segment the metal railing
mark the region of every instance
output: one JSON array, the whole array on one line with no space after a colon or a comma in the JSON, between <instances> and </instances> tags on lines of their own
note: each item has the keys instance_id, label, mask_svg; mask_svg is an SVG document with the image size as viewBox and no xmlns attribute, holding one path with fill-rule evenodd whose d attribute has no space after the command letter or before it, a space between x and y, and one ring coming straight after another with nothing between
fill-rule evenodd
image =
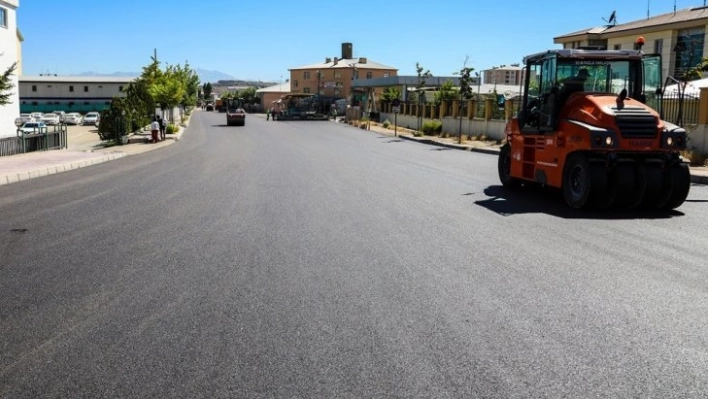
<instances>
[{"instance_id":1,"label":"metal railing","mask_svg":"<svg viewBox=\"0 0 708 399\"><path fill-rule=\"evenodd\" d=\"M685 88L686 83L678 80L672 77L668 77L665 82L663 94L647 98L647 104L651 106L655 109L659 110L662 119L683 127L687 125L696 125L698 121L700 102L697 96L686 93ZM672 91L668 92L666 87L673 87Z\"/></svg>"},{"instance_id":2,"label":"metal railing","mask_svg":"<svg viewBox=\"0 0 708 399\"><path fill-rule=\"evenodd\" d=\"M19 129L15 137L0 138L0 156L8 156L31 152L44 151L67 148L68 143L67 126L62 124L54 126L51 131L47 128L33 131L32 133L26 133Z\"/></svg>"}]
</instances>

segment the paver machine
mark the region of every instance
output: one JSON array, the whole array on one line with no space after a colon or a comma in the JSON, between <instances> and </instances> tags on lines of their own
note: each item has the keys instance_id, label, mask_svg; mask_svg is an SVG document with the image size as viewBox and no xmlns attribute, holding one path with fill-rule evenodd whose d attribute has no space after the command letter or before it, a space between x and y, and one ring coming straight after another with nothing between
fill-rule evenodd
<instances>
[{"instance_id":1,"label":"paver machine","mask_svg":"<svg viewBox=\"0 0 708 399\"><path fill-rule=\"evenodd\" d=\"M661 119L657 109L661 110L661 55L648 55L640 51L645 39L638 38L635 50L610 50L591 48L551 50L525 57L525 88L519 113L506 124L507 143L501 149L498 161L499 179L506 188L532 182L561 189L568 206L578 209L586 207L606 208L614 204L625 208L672 209L679 207L687 197L690 186L690 173L687 164L681 160L680 151L686 148L687 135L685 129Z\"/></svg>"}]
</instances>

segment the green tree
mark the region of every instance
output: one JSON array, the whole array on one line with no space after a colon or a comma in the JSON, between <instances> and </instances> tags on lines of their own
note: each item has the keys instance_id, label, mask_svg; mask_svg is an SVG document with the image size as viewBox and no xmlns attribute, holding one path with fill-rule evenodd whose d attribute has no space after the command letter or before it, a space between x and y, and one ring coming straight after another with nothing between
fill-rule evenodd
<instances>
[{"instance_id":1,"label":"green tree","mask_svg":"<svg viewBox=\"0 0 708 399\"><path fill-rule=\"evenodd\" d=\"M433 76L431 72L422 67L417 61L416 64L417 81L416 90L416 99L419 105L417 111L418 123L417 130L421 132L422 118L423 120L422 111L422 106L425 101L425 96L423 90L426 86L426 79L427 79Z\"/></svg>"},{"instance_id":2,"label":"green tree","mask_svg":"<svg viewBox=\"0 0 708 399\"><path fill-rule=\"evenodd\" d=\"M206 99L210 98L212 91L212 87L211 83L208 82L203 85L202 90L204 98Z\"/></svg>"},{"instance_id":3,"label":"green tree","mask_svg":"<svg viewBox=\"0 0 708 399\"><path fill-rule=\"evenodd\" d=\"M17 64L16 62L11 65L8 68L0 77L0 106L6 105L10 103L10 97L14 94L10 91L16 86L12 82L11 77L16 69Z\"/></svg>"},{"instance_id":4,"label":"green tree","mask_svg":"<svg viewBox=\"0 0 708 399\"><path fill-rule=\"evenodd\" d=\"M462 143L462 115L466 105L466 100L471 99L474 95L471 85L472 81L471 75L474 70L474 68L466 66L470 58L467 56L460 71L456 73L459 74L459 88L458 92L459 98L459 118L460 116L458 132L458 143Z\"/></svg>"},{"instance_id":5,"label":"green tree","mask_svg":"<svg viewBox=\"0 0 708 399\"><path fill-rule=\"evenodd\" d=\"M249 87L239 92L237 97L242 98L245 105L246 104L255 104L260 103L260 100L256 92L256 88L254 87Z\"/></svg>"},{"instance_id":6,"label":"green tree","mask_svg":"<svg viewBox=\"0 0 708 399\"><path fill-rule=\"evenodd\" d=\"M451 101L459 98L458 90L454 86L453 82L450 80L446 80L434 94L434 99L433 104L436 106L440 106L443 101Z\"/></svg>"},{"instance_id":7,"label":"green tree","mask_svg":"<svg viewBox=\"0 0 708 399\"><path fill-rule=\"evenodd\" d=\"M380 96L380 101L383 102L389 102L395 99L399 99L400 101L401 93L400 88L398 87L386 87Z\"/></svg>"},{"instance_id":8,"label":"green tree","mask_svg":"<svg viewBox=\"0 0 708 399\"><path fill-rule=\"evenodd\" d=\"M196 105L199 89L199 78L195 71L191 69L187 61L184 66L178 65L174 67L174 74L176 79L180 80L184 88L184 93L182 98L179 103L185 110Z\"/></svg>"},{"instance_id":9,"label":"green tree","mask_svg":"<svg viewBox=\"0 0 708 399\"><path fill-rule=\"evenodd\" d=\"M466 57L463 67L458 73L460 77L459 80L459 94L461 100L468 100L474 97L474 92L472 86L472 79L471 75L475 68L467 66L468 58L470 57Z\"/></svg>"},{"instance_id":10,"label":"green tree","mask_svg":"<svg viewBox=\"0 0 708 399\"><path fill-rule=\"evenodd\" d=\"M184 80L182 80L178 68L173 66L168 66L165 72L161 74L159 78L154 83L148 87L148 91L155 102L163 111L170 110L181 103L185 95L186 89Z\"/></svg>"}]
</instances>

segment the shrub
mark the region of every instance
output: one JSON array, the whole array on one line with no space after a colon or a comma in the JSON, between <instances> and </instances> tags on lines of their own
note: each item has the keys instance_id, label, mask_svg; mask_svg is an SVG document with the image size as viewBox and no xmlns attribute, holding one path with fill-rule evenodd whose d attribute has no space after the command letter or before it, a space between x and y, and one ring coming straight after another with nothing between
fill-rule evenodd
<instances>
[{"instance_id":1,"label":"shrub","mask_svg":"<svg viewBox=\"0 0 708 399\"><path fill-rule=\"evenodd\" d=\"M703 154L694 149L682 151L682 156L688 161L689 161L692 166L707 166L708 160L708 154Z\"/></svg>"},{"instance_id":2,"label":"shrub","mask_svg":"<svg viewBox=\"0 0 708 399\"><path fill-rule=\"evenodd\" d=\"M386 119L382 124L382 125L384 128L388 128L391 124L391 122L390 121Z\"/></svg>"},{"instance_id":3,"label":"shrub","mask_svg":"<svg viewBox=\"0 0 708 399\"><path fill-rule=\"evenodd\" d=\"M422 129L424 134L427 135L434 135L438 134L442 132L442 124L440 121L434 120L430 120L432 121L425 121L423 124Z\"/></svg>"},{"instance_id":4,"label":"shrub","mask_svg":"<svg viewBox=\"0 0 708 399\"><path fill-rule=\"evenodd\" d=\"M166 134L173 134L178 132L179 131L179 127L173 124L168 124L166 127Z\"/></svg>"}]
</instances>

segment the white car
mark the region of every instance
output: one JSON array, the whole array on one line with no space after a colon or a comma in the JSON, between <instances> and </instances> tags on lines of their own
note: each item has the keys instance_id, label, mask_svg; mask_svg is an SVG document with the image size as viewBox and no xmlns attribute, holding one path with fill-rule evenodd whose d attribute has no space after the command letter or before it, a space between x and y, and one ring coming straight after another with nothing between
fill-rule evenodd
<instances>
[{"instance_id":1,"label":"white car","mask_svg":"<svg viewBox=\"0 0 708 399\"><path fill-rule=\"evenodd\" d=\"M51 112L59 116L60 123L65 123L66 112L64 111L53 111Z\"/></svg>"},{"instance_id":2,"label":"white car","mask_svg":"<svg viewBox=\"0 0 708 399\"><path fill-rule=\"evenodd\" d=\"M82 124L82 118L81 114L74 112L70 113L67 113L65 116L64 122L69 125L78 125Z\"/></svg>"},{"instance_id":3,"label":"white car","mask_svg":"<svg viewBox=\"0 0 708 399\"><path fill-rule=\"evenodd\" d=\"M23 123L30 121L34 120L33 119L32 115L29 113L21 113L19 118L22 122Z\"/></svg>"},{"instance_id":4,"label":"white car","mask_svg":"<svg viewBox=\"0 0 708 399\"><path fill-rule=\"evenodd\" d=\"M36 121L40 121L43 115L43 113L41 112L33 112L30 114L32 119Z\"/></svg>"},{"instance_id":5,"label":"white car","mask_svg":"<svg viewBox=\"0 0 708 399\"><path fill-rule=\"evenodd\" d=\"M24 134L41 133L47 133L47 126L44 122L40 121L29 121L31 122L26 122L19 128Z\"/></svg>"},{"instance_id":6,"label":"white car","mask_svg":"<svg viewBox=\"0 0 708 399\"><path fill-rule=\"evenodd\" d=\"M57 125L61 123L60 116L56 114L52 113L46 113L48 114L44 114L41 118L41 121L48 125Z\"/></svg>"},{"instance_id":7,"label":"white car","mask_svg":"<svg viewBox=\"0 0 708 399\"><path fill-rule=\"evenodd\" d=\"M96 125L101 115L97 112L89 112L83 117L82 124L83 125Z\"/></svg>"}]
</instances>

